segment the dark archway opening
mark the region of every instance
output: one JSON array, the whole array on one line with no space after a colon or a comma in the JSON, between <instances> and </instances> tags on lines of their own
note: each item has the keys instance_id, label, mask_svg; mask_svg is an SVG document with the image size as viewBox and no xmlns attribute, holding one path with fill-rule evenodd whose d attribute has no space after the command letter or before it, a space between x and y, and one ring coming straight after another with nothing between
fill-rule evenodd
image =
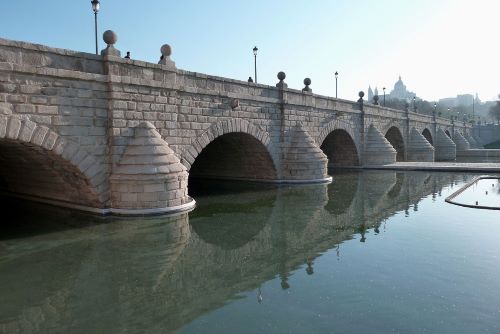
<instances>
[{"instance_id":1,"label":"dark archway opening","mask_svg":"<svg viewBox=\"0 0 500 334\"><path fill-rule=\"evenodd\" d=\"M401 133L397 127L391 127L387 132L385 136L385 137L390 143L396 151L397 152L396 157L396 161L404 161L405 159L405 152L404 141Z\"/></svg>"},{"instance_id":2,"label":"dark archway opening","mask_svg":"<svg viewBox=\"0 0 500 334\"><path fill-rule=\"evenodd\" d=\"M99 208L103 205L86 177L74 166L60 156L41 147L26 143L22 143L11 140L0 140L0 192L6 195L12 195L25 197L36 200L48 200Z\"/></svg>"},{"instance_id":3,"label":"dark archway opening","mask_svg":"<svg viewBox=\"0 0 500 334\"><path fill-rule=\"evenodd\" d=\"M277 180L277 175L273 161L266 147L258 140L249 134L243 133L230 133L218 137L203 149L194 162L189 172L189 179L225 179L255 181Z\"/></svg>"},{"instance_id":4,"label":"dark archway opening","mask_svg":"<svg viewBox=\"0 0 500 334\"><path fill-rule=\"evenodd\" d=\"M449 131L447 130L445 130L446 135L451 139L451 135Z\"/></svg>"},{"instance_id":5,"label":"dark archway opening","mask_svg":"<svg viewBox=\"0 0 500 334\"><path fill-rule=\"evenodd\" d=\"M433 142L431 133L427 128L423 130L422 134L431 145L433 145Z\"/></svg>"},{"instance_id":6,"label":"dark archway opening","mask_svg":"<svg viewBox=\"0 0 500 334\"><path fill-rule=\"evenodd\" d=\"M328 167L332 168L340 166L359 166L358 152L355 144L349 133L342 129L338 129L331 132L324 140L320 147L328 158Z\"/></svg>"}]
</instances>

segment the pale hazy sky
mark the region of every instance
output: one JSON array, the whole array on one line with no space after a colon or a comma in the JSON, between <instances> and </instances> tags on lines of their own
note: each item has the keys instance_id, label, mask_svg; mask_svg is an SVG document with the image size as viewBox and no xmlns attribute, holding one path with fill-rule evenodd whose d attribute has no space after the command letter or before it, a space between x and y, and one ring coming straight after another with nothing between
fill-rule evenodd
<instances>
[{"instance_id":1,"label":"pale hazy sky","mask_svg":"<svg viewBox=\"0 0 500 334\"><path fill-rule=\"evenodd\" d=\"M482 100L495 98L500 92L500 32L498 18L500 7L500 0L381 0L377 1L321 0L302 1L268 0L141 0L101 0L101 10L99 14L100 36L105 29L115 30L120 38L116 46L123 53L131 50L133 58L154 62L158 61L160 45L170 43L173 49L173 58L179 68L187 70L244 80L253 75L253 46L258 45L258 73L259 83L275 85L277 72L283 70L287 75L286 81L291 88L302 89L304 77L311 77L313 92L333 96L335 92L334 72L339 71L339 97L354 100L359 90L366 91L369 84L390 90L400 74L408 88L427 100L478 92ZM33 42L57 47L89 52L94 51L93 16L89 0L3 0L1 10L0 37Z\"/></svg>"}]
</instances>

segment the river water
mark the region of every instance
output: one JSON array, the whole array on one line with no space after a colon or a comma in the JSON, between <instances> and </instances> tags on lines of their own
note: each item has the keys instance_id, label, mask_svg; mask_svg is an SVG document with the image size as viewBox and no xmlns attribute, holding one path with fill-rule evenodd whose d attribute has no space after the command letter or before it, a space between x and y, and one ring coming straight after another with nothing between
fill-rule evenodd
<instances>
[{"instance_id":1,"label":"river water","mask_svg":"<svg viewBox=\"0 0 500 334\"><path fill-rule=\"evenodd\" d=\"M444 199L475 175L417 172L367 171L335 174L331 185L285 186L206 181L190 185L198 207L190 213L167 218L102 218L47 206L22 203L3 199L5 215L0 226L0 333L385 333L500 333L500 212L461 207L445 203Z\"/></svg>"}]
</instances>

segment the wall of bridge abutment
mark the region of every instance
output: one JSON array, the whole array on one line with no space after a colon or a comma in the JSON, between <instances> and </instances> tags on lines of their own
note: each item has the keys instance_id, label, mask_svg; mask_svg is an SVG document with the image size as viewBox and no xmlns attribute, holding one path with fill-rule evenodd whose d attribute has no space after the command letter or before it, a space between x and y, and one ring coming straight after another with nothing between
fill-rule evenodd
<instances>
[{"instance_id":1,"label":"wall of bridge abutment","mask_svg":"<svg viewBox=\"0 0 500 334\"><path fill-rule=\"evenodd\" d=\"M466 136L469 130L465 124L454 124L444 119L318 95L305 91L256 84L180 70L171 62L155 64L108 55L99 56L0 39L0 185L3 191L83 209L124 214L169 212L188 209L195 205L187 190L189 177L227 178L273 182L329 182L327 166L357 166L392 163L397 160L431 161L439 157L453 158L453 137L460 133ZM432 135L433 145L422 134L425 129ZM11 172L19 168L26 170L22 177ZM439 135L447 132L449 141Z\"/></svg>"}]
</instances>

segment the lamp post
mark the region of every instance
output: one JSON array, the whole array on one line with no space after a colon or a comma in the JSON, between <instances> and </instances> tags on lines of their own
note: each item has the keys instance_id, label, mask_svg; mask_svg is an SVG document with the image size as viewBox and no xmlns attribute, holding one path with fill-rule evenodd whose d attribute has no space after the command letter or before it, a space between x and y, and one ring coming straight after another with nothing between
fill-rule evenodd
<instances>
[{"instance_id":1,"label":"lamp post","mask_svg":"<svg viewBox=\"0 0 500 334\"><path fill-rule=\"evenodd\" d=\"M416 96L414 96L413 99L413 106L414 112L418 111L416 109Z\"/></svg>"},{"instance_id":2,"label":"lamp post","mask_svg":"<svg viewBox=\"0 0 500 334\"><path fill-rule=\"evenodd\" d=\"M448 107L447 109L448 113L448 117L452 118L450 119L453 120L453 118L451 114L450 108Z\"/></svg>"},{"instance_id":3,"label":"lamp post","mask_svg":"<svg viewBox=\"0 0 500 334\"><path fill-rule=\"evenodd\" d=\"M385 91L386 89L387 88L383 87L383 105L385 108L386 104L385 98L386 100L385 96L386 97Z\"/></svg>"},{"instance_id":4,"label":"lamp post","mask_svg":"<svg viewBox=\"0 0 500 334\"><path fill-rule=\"evenodd\" d=\"M336 91L336 98L338 98L338 72L336 71L334 75L335 75Z\"/></svg>"},{"instance_id":5,"label":"lamp post","mask_svg":"<svg viewBox=\"0 0 500 334\"><path fill-rule=\"evenodd\" d=\"M256 61L258 49L256 46L253 48L254 60L254 73L255 83L259 82L257 80L257 65Z\"/></svg>"},{"instance_id":6,"label":"lamp post","mask_svg":"<svg viewBox=\"0 0 500 334\"><path fill-rule=\"evenodd\" d=\"M91 1L92 7L93 12L94 10L95 20L95 50L97 56L98 54L98 46L97 27L97 14L100 9L100 1L98 0L93 0Z\"/></svg>"},{"instance_id":7,"label":"lamp post","mask_svg":"<svg viewBox=\"0 0 500 334\"><path fill-rule=\"evenodd\" d=\"M433 110L433 114L434 118L436 117L437 105L437 103L434 103L433 108L434 106Z\"/></svg>"}]
</instances>

